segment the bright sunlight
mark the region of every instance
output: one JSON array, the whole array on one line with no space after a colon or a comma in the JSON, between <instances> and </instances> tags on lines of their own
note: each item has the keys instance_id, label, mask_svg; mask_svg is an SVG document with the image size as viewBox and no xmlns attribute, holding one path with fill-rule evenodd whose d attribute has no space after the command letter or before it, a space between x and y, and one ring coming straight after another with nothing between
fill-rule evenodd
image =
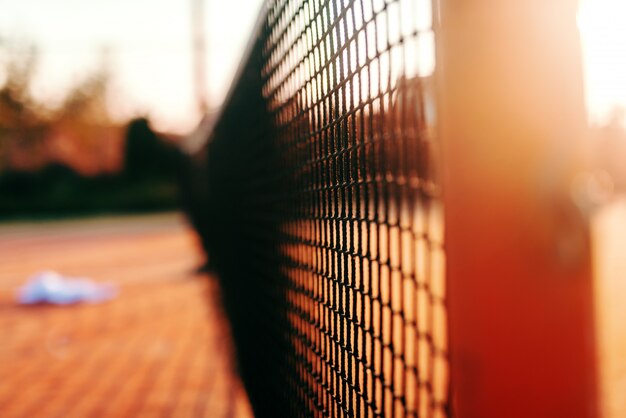
<instances>
[{"instance_id":1,"label":"bright sunlight","mask_svg":"<svg viewBox=\"0 0 626 418\"><path fill-rule=\"evenodd\" d=\"M578 19L578 23L581 33L585 72L587 104L591 124L603 124L613 117L617 109L626 108L626 2L622 0L582 0Z\"/></svg>"}]
</instances>

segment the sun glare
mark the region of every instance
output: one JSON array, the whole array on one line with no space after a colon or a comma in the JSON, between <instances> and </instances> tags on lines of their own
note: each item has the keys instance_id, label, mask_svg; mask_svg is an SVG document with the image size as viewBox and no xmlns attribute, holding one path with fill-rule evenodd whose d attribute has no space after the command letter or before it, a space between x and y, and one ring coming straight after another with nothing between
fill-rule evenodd
<instances>
[{"instance_id":1,"label":"sun glare","mask_svg":"<svg viewBox=\"0 0 626 418\"><path fill-rule=\"evenodd\" d=\"M604 124L615 114L616 110L626 108L626 2L622 0L582 0L578 18L578 24L581 34L585 70L587 105L591 124Z\"/></svg>"}]
</instances>

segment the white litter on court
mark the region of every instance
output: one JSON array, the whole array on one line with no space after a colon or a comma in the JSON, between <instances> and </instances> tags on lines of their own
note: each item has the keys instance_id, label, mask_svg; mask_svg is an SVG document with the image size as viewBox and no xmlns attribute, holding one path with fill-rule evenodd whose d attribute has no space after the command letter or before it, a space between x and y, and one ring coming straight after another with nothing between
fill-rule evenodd
<instances>
[{"instance_id":1,"label":"white litter on court","mask_svg":"<svg viewBox=\"0 0 626 418\"><path fill-rule=\"evenodd\" d=\"M46 303L64 305L83 302L90 303L96 303L106 301L114 298L117 294L117 287L108 283L98 283L86 278L75 278L64 276L56 272L50 271L42 271L30 277L25 285L18 289L17 300L20 304L29 304Z\"/></svg>"}]
</instances>

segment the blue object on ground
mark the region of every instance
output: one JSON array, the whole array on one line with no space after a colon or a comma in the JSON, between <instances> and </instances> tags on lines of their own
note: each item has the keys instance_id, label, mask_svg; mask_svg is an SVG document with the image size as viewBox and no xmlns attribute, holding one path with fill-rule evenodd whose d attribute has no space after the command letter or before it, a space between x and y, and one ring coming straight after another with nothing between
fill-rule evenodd
<instances>
[{"instance_id":1,"label":"blue object on ground","mask_svg":"<svg viewBox=\"0 0 626 418\"><path fill-rule=\"evenodd\" d=\"M27 283L18 290L17 300L21 304L49 303L54 304L64 305L82 302L93 303L102 302L114 298L117 294L117 289L114 285L105 283L96 283L91 280L83 278L72 278L63 276L55 272L49 271L45 271L36 274L30 278Z\"/></svg>"}]
</instances>

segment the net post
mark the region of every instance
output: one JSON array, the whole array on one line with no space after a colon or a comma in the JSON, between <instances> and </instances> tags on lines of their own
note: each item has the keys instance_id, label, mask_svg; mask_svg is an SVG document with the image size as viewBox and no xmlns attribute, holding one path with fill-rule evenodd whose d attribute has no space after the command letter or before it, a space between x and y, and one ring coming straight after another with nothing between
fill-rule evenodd
<instances>
[{"instance_id":1,"label":"net post","mask_svg":"<svg viewBox=\"0 0 626 418\"><path fill-rule=\"evenodd\" d=\"M437 5L437 75L440 134L443 146L448 297L452 407L456 417L593 417L598 416L592 293L588 223L571 200L569 188L576 166L577 147L585 135L586 125L580 50L576 20L576 0L478 0L470 1L440 0Z\"/></svg>"}]
</instances>

